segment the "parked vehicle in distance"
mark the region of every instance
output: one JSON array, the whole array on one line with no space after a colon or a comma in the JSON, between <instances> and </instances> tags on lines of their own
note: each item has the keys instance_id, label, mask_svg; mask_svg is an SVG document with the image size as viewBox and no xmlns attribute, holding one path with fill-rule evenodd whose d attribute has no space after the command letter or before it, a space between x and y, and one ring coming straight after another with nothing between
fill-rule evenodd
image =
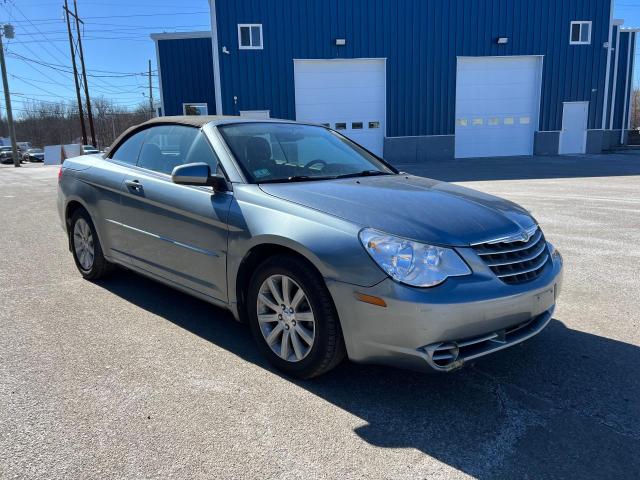
<instances>
[{"instance_id":1,"label":"parked vehicle in distance","mask_svg":"<svg viewBox=\"0 0 640 480\"><path fill-rule=\"evenodd\" d=\"M32 148L32 146L31 142L17 142L18 149L22 152L26 152L28 150Z\"/></svg>"},{"instance_id":2,"label":"parked vehicle in distance","mask_svg":"<svg viewBox=\"0 0 640 480\"><path fill-rule=\"evenodd\" d=\"M44 150L39 148L29 148L23 155L23 161L34 162L44 162Z\"/></svg>"},{"instance_id":3,"label":"parked vehicle in distance","mask_svg":"<svg viewBox=\"0 0 640 480\"><path fill-rule=\"evenodd\" d=\"M13 159L12 148L9 144L9 146L0 146L0 163L5 164L13 163ZM20 152L18 151L19 156L20 156Z\"/></svg>"},{"instance_id":4,"label":"parked vehicle in distance","mask_svg":"<svg viewBox=\"0 0 640 480\"><path fill-rule=\"evenodd\" d=\"M259 349L279 370L305 379L329 371L345 357L357 362L386 364L422 370L453 371L469 361L522 342L543 330L551 319L561 287L563 262L560 253L547 241L531 213L512 202L449 183L404 174L334 130L321 126L281 120L254 120L231 117L159 117L126 131L104 157L84 156L65 160L59 175L58 211L77 267L83 277L93 281L119 265L230 310L237 319L249 323Z\"/></svg>"},{"instance_id":5,"label":"parked vehicle in distance","mask_svg":"<svg viewBox=\"0 0 640 480\"><path fill-rule=\"evenodd\" d=\"M100 154L100 151L95 147L91 145L83 145L82 150L85 155L94 154Z\"/></svg>"}]
</instances>

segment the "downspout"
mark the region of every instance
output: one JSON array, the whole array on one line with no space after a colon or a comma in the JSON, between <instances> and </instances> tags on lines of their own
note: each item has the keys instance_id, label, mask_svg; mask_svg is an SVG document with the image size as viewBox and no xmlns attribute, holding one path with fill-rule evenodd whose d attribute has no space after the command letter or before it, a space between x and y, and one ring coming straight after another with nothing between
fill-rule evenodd
<instances>
[{"instance_id":1,"label":"downspout","mask_svg":"<svg viewBox=\"0 0 640 480\"><path fill-rule=\"evenodd\" d=\"M613 128L614 115L616 104L615 105L617 90L617 79L619 59L620 41L620 27L622 23L616 23L617 29L616 41L615 54L614 66L613 81L613 88L611 104L611 109L609 123L609 129L612 130Z\"/></svg>"},{"instance_id":2,"label":"downspout","mask_svg":"<svg viewBox=\"0 0 640 480\"><path fill-rule=\"evenodd\" d=\"M623 145L624 144L625 124L625 119L627 115L627 108L628 104L627 99L630 99L629 88L629 80L631 56L632 42L633 32L629 31L629 36L627 58L627 66L625 86L625 101L622 119L621 122L621 127L620 144Z\"/></svg>"},{"instance_id":3,"label":"downspout","mask_svg":"<svg viewBox=\"0 0 640 480\"><path fill-rule=\"evenodd\" d=\"M605 130L606 126L606 121L608 105L609 88L609 84L611 61L611 52L612 38L614 5L613 0L610 0L610 12L609 23L608 44L607 53L606 68L604 98L602 117L602 130Z\"/></svg>"},{"instance_id":4,"label":"downspout","mask_svg":"<svg viewBox=\"0 0 640 480\"><path fill-rule=\"evenodd\" d=\"M223 115L221 81L220 59L219 54L218 31L216 12L216 0L210 0L210 15L212 34L213 71L214 80L216 115Z\"/></svg>"},{"instance_id":5,"label":"downspout","mask_svg":"<svg viewBox=\"0 0 640 480\"><path fill-rule=\"evenodd\" d=\"M630 71L630 89L629 96L628 100L629 110L627 121L627 131L631 131L631 116L632 110L631 110L634 97L634 93L633 84L635 68L635 60L637 45L637 34L639 30L635 29L632 33L632 49Z\"/></svg>"}]
</instances>

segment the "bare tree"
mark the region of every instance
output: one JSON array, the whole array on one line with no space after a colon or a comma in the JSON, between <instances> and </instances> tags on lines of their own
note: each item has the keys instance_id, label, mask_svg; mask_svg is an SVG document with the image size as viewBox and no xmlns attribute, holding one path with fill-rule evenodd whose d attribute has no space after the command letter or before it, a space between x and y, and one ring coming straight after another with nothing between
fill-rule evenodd
<instances>
[{"instance_id":1,"label":"bare tree","mask_svg":"<svg viewBox=\"0 0 640 480\"><path fill-rule=\"evenodd\" d=\"M22 113L16 120L15 125L18 141L30 141L33 146L42 147L46 145L81 143L81 136L78 112L77 106L72 103L63 102L34 101L24 104ZM103 97L98 97L92 100L98 148L104 148L110 145L117 136L131 126L141 123L153 116L147 105L142 104L134 110L130 110L116 104L112 101ZM0 137L8 130L4 119L0 119Z\"/></svg>"}]
</instances>

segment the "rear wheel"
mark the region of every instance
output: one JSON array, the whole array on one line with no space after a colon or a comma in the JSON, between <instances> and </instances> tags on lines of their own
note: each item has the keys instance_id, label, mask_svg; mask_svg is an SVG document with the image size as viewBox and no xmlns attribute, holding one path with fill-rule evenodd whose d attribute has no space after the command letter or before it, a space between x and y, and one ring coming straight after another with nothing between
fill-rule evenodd
<instances>
[{"instance_id":1,"label":"rear wheel","mask_svg":"<svg viewBox=\"0 0 640 480\"><path fill-rule=\"evenodd\" d=\"M104 258L101 246L92 221L89 215L84 209L79 209L73 215L70 224L70 234L71 248L76 265L83 277L89 280L95 280L101 278L113 269L113 265Z\"/></svg>"},{"instance_id":2,"label":"rear wheel","mask_svg":"<svg viewBox=\"0 0 640 480\"><path fill-rule=\"evenodd\" d=\"M247 300L248 315L254 337L261 351L274 366L288 374L301 378L310 378L321 374L335 367L345 357L345 349L337 313L329 293L321 277L312 267L302 260L289 255L279 255L269 259L259 266L252 278Z\"/></svg>"}]
</instances>

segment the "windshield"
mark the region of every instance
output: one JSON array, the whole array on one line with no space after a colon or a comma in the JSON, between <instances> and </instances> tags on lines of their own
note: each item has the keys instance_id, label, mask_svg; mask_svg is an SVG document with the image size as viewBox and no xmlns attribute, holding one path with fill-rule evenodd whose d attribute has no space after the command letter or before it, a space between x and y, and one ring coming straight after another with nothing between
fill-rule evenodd
<instances>
[{"instance_id":1,"label":"windshield","mask_svg":"<svg viewBox=\"0 0 640 480\"><path fill-rule=\"evenodd\" d=\"M257 122L225 125L218 127L245 174L251 183L322 180L356 176L392 174L397 173L392 167L388 167L374 156L339 134L320 126L280 123Z\"/></svg>"},{"instance_id":2,"label":"windshield","mask_svg":"<svg viewBox=\"0 0 640 480\"><path fill-rule=\"evenodd\" d=\"M30 149L29 152L32 153L43 153L43 150L41 149L35 148L37 149Z\"/></svg>"}]
</instances>

